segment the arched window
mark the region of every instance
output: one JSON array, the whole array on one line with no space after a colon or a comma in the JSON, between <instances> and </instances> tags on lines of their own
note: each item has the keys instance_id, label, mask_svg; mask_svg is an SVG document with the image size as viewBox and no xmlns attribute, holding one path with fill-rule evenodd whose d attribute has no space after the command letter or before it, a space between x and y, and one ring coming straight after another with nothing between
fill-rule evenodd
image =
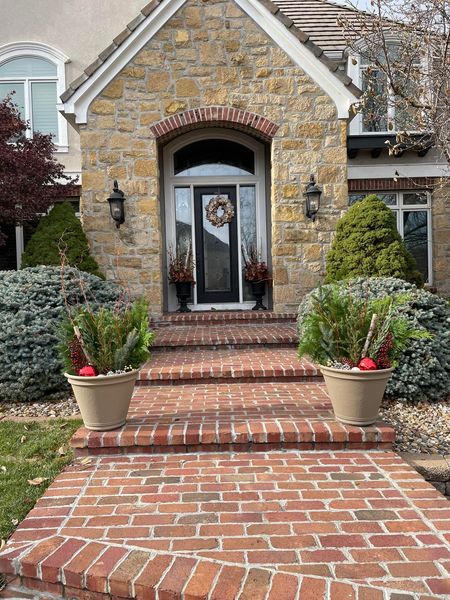
<instances>
[{"instance_id":1,"label":"arched window","mask_svg":"<svg viewBox=\"0 0 450 600\"><path fill-rule=\"evenodd\" d=\"M0 47L0 99L12 94L12 100L19 108L21 115L31 125L27 135L31 137L35 131L52 135L53 140L59 151L67 151L67 123L57 110L60 94L64 91L65 85L64 63L68 60L61 53L42 44L26 43L18 43Z\"/></svg>"},{"instance_id":2,"label":"arched window","mask_svg":"<svg viewBox=\"0 0 450 600\"><path fill-rule=\"evenodd\" d=\"M254 152L249 148L233 141L222 139L208 139L194 142L185 146L174 153L174 176L242 176L255 174L255 161Z\"/></svg>"}]
</instances>

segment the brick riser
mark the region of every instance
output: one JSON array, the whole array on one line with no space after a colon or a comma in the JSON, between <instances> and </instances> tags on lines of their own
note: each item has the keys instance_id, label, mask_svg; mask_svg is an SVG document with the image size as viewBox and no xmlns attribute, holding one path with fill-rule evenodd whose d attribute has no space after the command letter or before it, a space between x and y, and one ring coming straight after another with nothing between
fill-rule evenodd
<instances>
[{"instance_id":1,"label":"brick riser","mask_svg":"<svg viewBox=\"0 0 450 600\"><path fill-rule=\"evenodd\" d=\"M272 375L227 377L207 376L189 378L171 379L148 379L144 373L136 383L137 387L166 386L177 386L190 384L195 385L206 384L209 380L216 384L221 383L225 384L242 383L275 383L280 381L280 377L285 382L308 383L322 383L324 378L320 375L314 375L308 376L302 375L276 376Z\"/></svg>"},{"instance_id":2,"label":"brick riser","mask_svg":"<svg viewBox=\"0 0 450 600\"><path fill-rule=\"evenodd\" d=\"M168 313L160 317L154 317L150 319L151 327L161 327L177 325L193 325L200 324L221 325L242 324L269 323L295 323L297 316L289 313L283 314L274 313L270 311L217 311L182 313Z\"/></svg>"}]
</instances>

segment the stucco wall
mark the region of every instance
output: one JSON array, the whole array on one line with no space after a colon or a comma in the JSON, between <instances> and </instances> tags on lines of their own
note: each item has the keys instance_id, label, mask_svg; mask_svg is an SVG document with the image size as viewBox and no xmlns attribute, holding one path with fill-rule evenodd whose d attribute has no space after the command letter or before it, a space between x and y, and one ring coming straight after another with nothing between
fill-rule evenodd
<instances>
[{"instance_id":1,"label":"stucco wall","mask_svg":"<svg viewBox=\"0 0 450 600\"><path fill-rule=\"evenodd\" d=\"M163 238L161 230L160 166L158 162L158 145L150 131L150 126L166 116L191 108L216 105L237 107L263 115L280 126L271 144L271 196L273 291L275 311L295 311L303 294L318 284L324 269L324 260L338 218L347 206L346 122L337 120L335 106L327 95L249 18L231 1L213 1L189 0L90 106L88 122L80 131L83 162L83 223L96 257L109 279L116 279L128 285L134 293L148 295L153 311L160 312L162 307L162 264ZM319 217L314 224L303 216L303 190L312 172L323 187L322 203ZM114 178L118 179L127 196L125 224L117 232L108 214L107 198Z\"/></svg>"}]
</instances>

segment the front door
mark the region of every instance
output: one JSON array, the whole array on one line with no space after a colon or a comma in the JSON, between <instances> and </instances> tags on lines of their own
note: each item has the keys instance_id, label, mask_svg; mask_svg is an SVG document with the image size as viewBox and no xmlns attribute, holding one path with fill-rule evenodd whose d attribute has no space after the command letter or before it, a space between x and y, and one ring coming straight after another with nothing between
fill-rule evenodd
<instances>
[{"instance_id":1,"label":"front door","mask_svg":"<svg viewBox=\"0 0 450 600\"><path fill-rule=\"evenodd\" d=\"M236 186L194 186L196 272L197 274L197 303L212 303L239 302L239 258L237 218L238 211L237 202ZM229 223L218 226L208 221L206 209L211 200L218 196L230 199L234 209L234 216ZM222 209L218 209L218 215L222 215Z\"/></svg>"}]
</instances>

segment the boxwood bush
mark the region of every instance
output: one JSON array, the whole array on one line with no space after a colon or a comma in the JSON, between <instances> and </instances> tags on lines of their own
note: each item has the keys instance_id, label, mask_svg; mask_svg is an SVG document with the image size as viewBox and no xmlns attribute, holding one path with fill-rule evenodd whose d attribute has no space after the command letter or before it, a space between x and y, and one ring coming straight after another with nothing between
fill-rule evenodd
<instances>
[{"instance_id":1,"label":"boxwood bush","mask_svg":"<svg viewBox=\"0 0 450 600\"><path fill-rule=\"evenodd\" d=\"M450 393L450 308L448 302L444 299L397 278L357 278L331 284L349 290L358 297L379 298L399 294L409 294L409 300L398 310L418 326L427 329L432 335L431 339L414 340L404 352L388 384L386 392L388 396L407 401L427 400L434 401L446 398ZM303 318L308 314L312 294L307 294L300 305L298 319L299 335L301 338Z\"/></svg>"},{"instance_id":2,"label":"boxwood bush","mask_svg":"<svg viewBox=\"0 0 450 600\"><path fill-rule=\"evenodd\" d=\"M122 293L120 288L97 277L71 268L66 268L64 274L65 300L61 292L62 280L60 267L41 266L15 271L0 271L0 401L18 401L29 402L60 395L69 389L62 373L63 368L58 353L58 328L65 313L65 301L72 306L82 304L87 300L92 303L112 307Z\"/></svg>"}]
</instances>

